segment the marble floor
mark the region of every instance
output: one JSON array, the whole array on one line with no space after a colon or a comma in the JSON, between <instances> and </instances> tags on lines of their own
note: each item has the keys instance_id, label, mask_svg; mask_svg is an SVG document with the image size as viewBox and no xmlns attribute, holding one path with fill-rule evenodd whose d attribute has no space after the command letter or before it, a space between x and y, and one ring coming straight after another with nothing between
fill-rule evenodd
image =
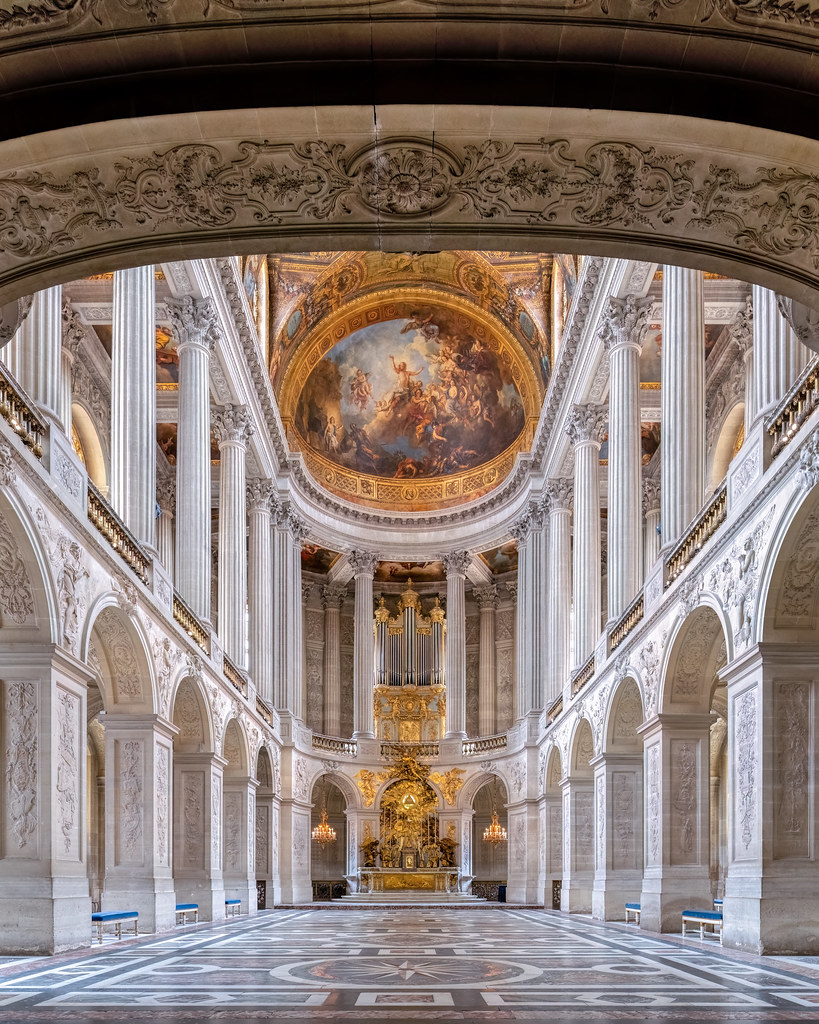
<instances>
[{"instance_id":1,"label":"marble floor","mask_svg":"<svg viewBox=\"0 0 819 1024\"><path fill-rule=\"evenodd\" d=\"M536 1021L551 1024L586 1021L707 1022L819 1021L819 963L813 958L760 958L721 949L716 941L653 936L626 925L606 925L549 911L508 908L367 910L315 909L275 910L213 926L189 926L165 936L106 942L103 946L55 957L0 960L0 1022L98 1022L195 1024L257 1022L306 1022Z\"/></svg>"}]
</instances>

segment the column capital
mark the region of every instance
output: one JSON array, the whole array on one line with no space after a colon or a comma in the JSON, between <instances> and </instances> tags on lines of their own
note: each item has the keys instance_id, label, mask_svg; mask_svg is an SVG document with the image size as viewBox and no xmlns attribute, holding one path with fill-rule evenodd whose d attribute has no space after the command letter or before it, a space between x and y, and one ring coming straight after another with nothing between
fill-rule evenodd
<instances>
[{"instance_id":1,"label":"column capital","mask_svg":"<svg viewBox=\"0 0 819 1024\"><path fill-rule=\"evenodd\" d=\"M660 482L652 479L643 479L642 484L642 506L643 514L659 509L661 504L661 493Z\"/></svg>"},{"instance_id":2,"label":"column capital","mask_svg":"<svg viewBox=\"0 0 819 1024\"><path fill-rule=\"evenodd\" d=\"M744 307L735 314L729 326L729 334L738 346L743 355L750 353L753 347L753 303L750 293L746 298Z\"/></svg>"},{"instance_id":3,"label":"column capital","mask_svg":"<svg viewBox=\"0 0 819 1024\"><path fill-rule=\"evenodd\" d=\"M183 296L179 298L170 298L165 301L169 320L177 340L177 347L180 352L185 346L193 345L212 351L219 332L217 309L211 298L196 299L191 296Z\"/></svg>"},{"instance_id":4,"label":"column capital","mask_svg":"<svg viewBox=\"0 0 819 1024\"><path fill-rule=\"evenodd\" d=\"M212 416L211 425L221 452L223 446L232 443L245 445L256 430L251 420L250 412L247 406L227 404L216 409Z\"/></svg>"},{"instance_id":5,"label":"column capital","mask_svg":"<svg viewBox=\"0 0 819 1024\"><path fill-rule=\"evenodd\" d=\"M442 555L441 560L444 566L446 576L457 575L464 576L472 561L472 557L470 553L466 551L455 551Z\"/></svg>"},{"instance_id":6,"label":"column capital","mask_svg":"<svg viewBox=\"0 0 819 1024\"><path fill-rule=\"evenodd\" d=\"M302 604L306 605L313 591L315 584L309 580L301 580L301 590Z\"/></svg>"},{"instance_id":7,"label":"column capital","mask_svg":"<svg viewBox=\"0 0 819 1024\"><path fill-rule=\"evenodd\" d=\"M271 502L273 486L271 481L260 478L253 478L247 481L246 496L248 512L265 512L269 514L271 511Z\"/></svg>"},{"instance_id":8,"label":"column capital","mask_svg":"<svg viewBox=\"0 0 819 1024\"><path fill-rule=\"evenodd\" d=\"M158 479L156 488L157 494L157 501L162 511L174 513L176 505L176 481L175 477L169 477L162 479Z\"/></svg>"},{"instance_id":9,"label":"column capital","mask_svg":"<svg viewBox=\"0 0 819 1024\"><path fill-rule=\"evenodd\" d=\"M608 409L605 405L593 403L573 405L566 423L566 432L575 446L581 443L592 442L600 446L608 425Z\"/></svg>"},{"instance_id":10,"label":"column capital","mask_svg":"<svg viewBox=\"0 0 819 1024\"><path fill-rule=\"evenodd\" d=\"M607 353L623 345L642 346L643 336L648 326L652 304L650 299L629 295L624 298L611 297L601 333L602 340Z\"/></svg>"},{"instance_id":11,"label":"column capital","mask_svg":"<svg viewBox=\"0 0 819 1024\"><path fill-rule=\"evenodd\" d=\"M277 527L281 530L289 532L295 541L300 543L307 534L307 526L305 522L293 509L289 503L281 503L272 498L271 503L271 513Z\"/></svg>"},{"instance_id":12,"label":"column capital","mask_svg":"<svg viewBox=\"0 0 819 1024\"><path fill-rule=\"evenodd\" d=\"M352 568L355 577L362 576L373 576L379 560L377 556L372 552L365 550L357 549L349 552L348 559Z\"/></svg>"},{"instance_id":13,"label":"column capital","mask_svg":"<svg viewBox=\"0 0 819 1024\"><path fill-rule=\"evenodd\" d=\"M64 297L62 305L62 321L63 325L62 342L62 349L75 359L79 350L85 340L85 331L80 316L73 308L69 300Z\"/></svg>"},{"instance_id":14,"label":"column capital","mask_svg":"<svg viewBox=\"0 0 819 1024\"><path fill-rule=\"evenodd\" d=\"M547 481L546 488L546 499L550 513L560 511L571 511L573 502L573 488L572 481L568 478L554 478Z\"/></svg>"},{"instance_id":15,"label":"column capital","mask_svg":"<svg viewBox=\"0 0 819 1024\"><path fill-rule=\"evenodd\" d=\"M511 596L514 605L517 606L518 596L518 581L510 581L505 584L507 589Z\"/></svg>"},{"instance_id":16,"label":"column capital","mask_svg":"<svg viewBox=\"0 0 819 1024\"><path fill-rule=\"evenodd\" d=\"M530 502L528 507L512 525L510 531L513 537L519 546L527 542L533 530L542 528L544 513L543 503Z\"/></svg>"},{"instance_id":17,"label":"column capital","mask_svg":"<svg viewBox=\"0 0 819 1024\"><path fill-rule=\"evenodd\" d=\"M322 585L321 590L322 604L325 609L330 608L340 609L347 595L347 588L346 584L336 583Z\"/></svg>"},{"instance_id":18,"label":"column capital","mask_svg":"<svg viewBox=\"0 0 819 1024\"><path fill-rule=\"evenodd\" d=\"M492 584L482 586L473 588L473 593L481 611L488 609L495 609L497 602L497 586Z\"/></svg>"}]
</instances>

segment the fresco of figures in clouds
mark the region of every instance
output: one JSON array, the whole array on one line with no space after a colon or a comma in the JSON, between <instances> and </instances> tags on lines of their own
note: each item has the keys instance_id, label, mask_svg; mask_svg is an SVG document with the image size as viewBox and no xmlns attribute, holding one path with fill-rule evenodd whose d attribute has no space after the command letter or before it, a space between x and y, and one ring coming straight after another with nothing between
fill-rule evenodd
<instances>
[{"instance_id":1,"label":"fresco of figures in clouds","mask_svg":"<svg viewBox=\"0 0 819 1024\"><path fill-rule=\"evenodd\" d=\"M398 318L365 326L337 344L315 367L298 398L295 427L312 448L334 462L358 472L400 479L456 474L491 461L516 440L524 427L523 405L508 369L480 335L482 329L444 306L395 303Z\"/></svg>"}]
</instances>

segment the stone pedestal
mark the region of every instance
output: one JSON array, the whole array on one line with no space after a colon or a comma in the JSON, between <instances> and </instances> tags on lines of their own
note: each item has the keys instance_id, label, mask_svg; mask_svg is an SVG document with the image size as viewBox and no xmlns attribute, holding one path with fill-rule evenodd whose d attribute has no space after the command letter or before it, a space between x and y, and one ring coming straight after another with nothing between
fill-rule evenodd
<instances>
[{"instance_id":1,"label":"stone pedestal","mask_svg":"<svg viewBox=\"0 0 819 1024\"><path fill-rule=\"evenodd\" d=\"M681 931L681 911L690 907L710 909L712 902L709 862L709 730L711 719L708 715L661 715L653 718L638 729L644 740L644 777L646 834L645 839L645 864L641 898L641 926L652 931Z\"/></svg>"},{"instance_id":2,"label":"stone pedestal","mask_svg":"<svg viewBox=\"0 0 819 1024\"><path fill-rule=\"evenodd\" d=\"M592 897L592 916L601 920L622 920L624 904L628 902L639 902L642 888L643 864L642 822L643 814L642 757L638 754L609 754L593 760L595 803L595 870Z\"/></svg>"},{"instance_id":3,"label":"stone pedestal","mask_svg":"<svg viewBox=\"0 0 819 1024\"><path fill-rule=\"evenodd\" d=\"M225 895L222 867L222 794L224 759L211 753L176 753L174 757L174 806L176 810L174 836L174 885L176 902L197 903L199 907L199 919L203 921L220 921L225 917Z\"/></svg>"},{"instance_id":4,"label":"stone pedestal","mask_svg":"<svg viewBox=\"0 0 819 1024\"><path fill-rule=\"evenodd\" d=\"M114 715L106 713L100 716L105 728L106 752L106 870L102 901L102 910L138 910L140 931L151 932L172 928L175 923L175 894L172 874L171 787L173 772L172 742L176 729L156 716Z\"/></svg>"},{"instance_id":5,"label":"stone pedestal","mask_svg":"<svg viewBox=\"0 0 819 1024\"><path fill-rule=\"evenodd\" d=\"M592 892L594 877L594 788L592 779L578 779L564 778L561 783L563 806L563 864L561 910L573 913L589 913L592 908Z\"/></svg>"},{"instance_id":6,"label":"stone pedestal","mask_svg":"<svg viewBox=\"0 0 819 1024\"><path fill-rule=\"evenodd\" d=\"M49 648L36 653L5 653L0 660L0 681L5 767L5 795L0 812L4 853L0 864L0 952L7 955L49 954L89 945L91 906L86 868L86 715L87 669L60 652Z\"/></svg>"}]
</instances>

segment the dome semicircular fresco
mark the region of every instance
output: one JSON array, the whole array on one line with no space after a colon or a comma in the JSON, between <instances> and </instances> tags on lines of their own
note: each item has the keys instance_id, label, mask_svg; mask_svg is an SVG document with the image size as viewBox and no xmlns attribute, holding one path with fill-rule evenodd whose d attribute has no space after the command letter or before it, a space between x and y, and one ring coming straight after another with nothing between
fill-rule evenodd
<instances>
[{"instance_id":1,"label":"dome semicircular fresco","mask_svg":"<svg viewBox=\"0 0 819 1024\"><path fill-rule=\"evenodd\" d=\"M400 280L383 281L365 290L351 289L329 314L307 324L274 385L290 445L303 453L308 470L323 488L356 503L398 511L415 511L451 507L476 499L496 487L512 470L517 454L530 448L548 379L548 350L524 304L506 302L506 311L515 317L502 317L466 289L443 288L441 280L416 280L408 273ZM290 312L281 334L287 335L287 326L310 313L309 302ZM341 279L359 281L367 272L347 266Z\"/></svg>"}]
</instances>

